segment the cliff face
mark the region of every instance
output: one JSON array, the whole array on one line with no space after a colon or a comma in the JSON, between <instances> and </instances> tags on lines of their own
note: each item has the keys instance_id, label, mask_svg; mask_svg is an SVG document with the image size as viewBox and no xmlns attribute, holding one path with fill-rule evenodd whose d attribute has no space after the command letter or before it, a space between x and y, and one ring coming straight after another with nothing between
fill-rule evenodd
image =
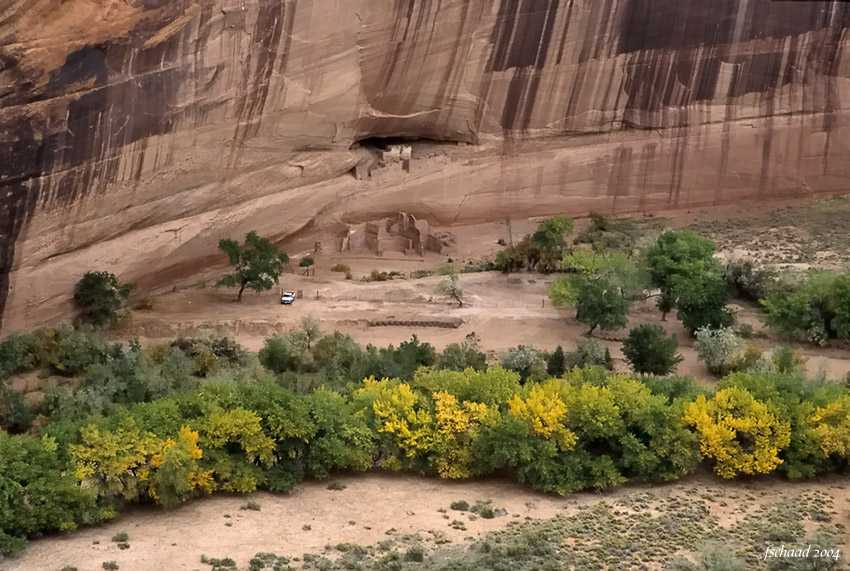
<instances>
[{"instance_id":1,"label":"cliff face","mask_svg":"<svg viewBox=\"0 0 850 571\"><path fill-rule=\"evenodd\" d=\"M106 268L147 288L165 287L211 260L219 237L256 229L280 239L306 228L367 219L403 210L442 224L500 219L509 214L581 213L591 208L628 210L838 191L848 189L849 4L746 0L126 0L7 0L0 11L0 326L4 332L65 316L74 282L89 268ZM367 138L398 136L474 143L461 155L402 178L355 180L353 143Z\"/></svg>"}]
</instances>

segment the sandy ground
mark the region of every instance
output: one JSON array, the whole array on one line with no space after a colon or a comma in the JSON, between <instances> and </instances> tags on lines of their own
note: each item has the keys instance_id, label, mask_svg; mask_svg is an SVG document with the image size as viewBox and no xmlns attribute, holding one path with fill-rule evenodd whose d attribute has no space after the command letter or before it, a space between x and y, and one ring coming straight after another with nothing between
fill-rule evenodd
<instances>
[{"instance_id":1,"label":"sandy ground","mask_svg":"<svg viewBox=\"0 0 850 571\"><path fill-rule=\"evenodd\" d=\"M65 564L76 565L80 571L98 571L103 561L116 560L122 570L186 570L206 568L199 563L201 553L211 557L233 557L242 567L259 550L295 557L314 552L337 557L339 553L324 546L347 541L369 546L398 534L420 533L426 546L434 546L432 530L445 534L453 544L466 544L488 531L504 527L509 520L522 517L549 518L561 513L572 514L581 506L604 500L613 502L625 496L649 491L662 498L695 487L714 496L709 506L722 525L730 525L762 504L775 503L777 497L815 490L833 496L836 508L835 521L850 524L850 483L847 478L831 477L805 482L790 482L775 478L726 481L708 474L698 474L675 483L630 485L601 493L587 492L562 497L543 494L505 480L489 479L450 481L400 474L378 472L343 476L331 480L343 482L347 487L340 491L327 490L327 481L306 481L287 494L259 492L244 496L218 494L165 511L154 507L136 507L107 523L33 541L23 554L0 562L0 571L58 571ZM440 509L448 509L451 502L464 499L470 502L491 500L494 507L506 509L507 516L469 521L465 514L448 510L449 519L464 519L467 531L452 529ZM120 551L110 537L122 530L129 534L130 549ZM261 511L239 509L250 499L260 503Z\"/></svg>"},{"instance_id":2,"label":"sandy ground","mask_svg":"<svg viewBox=\"0 0 850 571\"><path fill-rule=\"evenodd\" d=\"M442 350L447 344L461 341L472 331L481 338L481 345L494 358L503 351L521 344L532 344L537 348L551 350L560 345L570 351L587 333L587 326L577 323L570 309L552 307L545 292L555 277L525 273L506 275L496 272L462 274L460 279L467 301L462 308L449 304L435 292L441 277L363 283L355 278L368 272L359 268L356 260L350 260L355 279L347 282L340 274L319 268L315 277L286 275L283 289L303 292L304 296L289 307L278 304L277 291L263 294L246 293L241 303L236 303L232 292L213 288L191 289L161 296L153 310L135 312L133 323L117 333L116 338L139 337L143 344L171 341L177 335L192 335L203 329L214 329L232 336L249 350L258 351L271 335L296 328L303 316L314 316L326 331L338 330L350 334L358 343L382 346L399 343L415 335ZM659 323L678 338L683 361L677 369L680 374L708 378L709 373L692 348L693 339L672 316L663 323L653 300L634 304L629 327L644 323ZM845 349L802 346L810 375L823 371L829 379L842 378L850 369L850 355ZM746 341L767 350L783 342L760 325L755 308L735 306L740 322L750 323L763 336ZM617 370L628 370L620 350L620 341L628 333L625 329L614 333L596 331L595 336L609 347ZM365 260L360 265L385 270L410 271L409 267L422 268L422 263L403 260ZM463 321L459 327L423 327L420 322ZM373 326L375 322L405 323L410 326ZM440 260L430 260L433 268Z\"/></svg>"}]
</instances>

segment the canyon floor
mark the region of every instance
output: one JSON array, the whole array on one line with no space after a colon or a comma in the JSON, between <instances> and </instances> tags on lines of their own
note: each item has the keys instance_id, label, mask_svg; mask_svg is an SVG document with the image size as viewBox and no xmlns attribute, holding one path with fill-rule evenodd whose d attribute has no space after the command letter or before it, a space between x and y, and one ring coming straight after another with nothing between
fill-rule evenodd
<instances>
[{"instance_id":1,"label":"canyon floor","mask_svg":"<svg viewBox=\"0 0 850 571\"><path fill-rule=\"evenodd\" d=\"M315 257L314 275L306 276L298 268L282 277L280 287L265 293L246 292L241 303L236 303L234 291L213 287L218 276L227 271L224 266L199 273L194 286L156 297L153 309L134 312L133 319L114 335L118 340L137 336L144 345L211 328L231 335L249 350L258 351L267 337L298 327L301 317L309 315L319 320L324 330L348 332L358 343L385 346L406 340L415 334L440 350L474 332L494 360L500 352L524 343L549 351L560 345L569 350L587 334L587 326L578 323L568 308L552 308L546 291L556 276L524 272L506 275L499 272L466 273L459 277L466 301L462 307L447 302L436 290L443 276L373 282L362 281L373 270L406 274L419 270L432 270L451 259L459 267L493 257L501 249L498 240L518 239L536 228L536 220L491 224L444 228L455 236L456 246L442 255L428 253L423 257L388 251L382 256L359 253L333 253L328 246L339 241L334 235L308 234L285 246L295 263L307 254ZM720 257L757 259L780 266L846 268L850 262L845 221L850 219L850 199L834 198L810 202L775 203L770 210L756 204L662 212L638 219L648 237L666 227L693 227L718 241ZM630 319L630 327L643 323L659 323L677 336L684 359L677 369L679 374L711 379L692 347L692 339L673 316L663 323L653 299L635 303ZM823 373L828 378L839 378L850 372L850 352L845 344L835 343L827 348L798 344L808 359L809 374ZM746 342L767 350L785 342L760 324L757 305L732 304L739 323L751 324L755 335ZM595 336L610 348L617 370L628 370L619 348L626 329L615 333L596 332ZM302 292L303 296L290 306L279 305L280 291ZM330 269L339 262L351 267L352 280ZM326 245L324 254L311 254L317 239ZM577 232L589 221L578 220Z\"/></svg>"},{"instance_id":2,"label":"canyon floor","mask_svg":"<svg viewBox=\"0 0 850 571\"><path fill-rule=\"evenodd\" d=\"M340 475L345 490L328 490L326 481L306 481L289 494L256 493L249 496L215 495L166 512L149 506L130 509L109 523L33 541L23 554L0 564L0 570L60 570L66 563L83 571L100 569L103 561L115 560L122 569L204 569L199 557L233 557L242 567L259 550L297 558L312 552L336 559L343 553L333 546L344 542L372 545L404 535L419 535L425 547L435 550L443 537L454 546L467 545L511 521L571 514L602 500L613 503L648 494L659 514L666 508L653 502L679 495L700 497L723 525L729 526L782 496L814 493L827 495L836 507L832 520L850 526L850 484L845 476L796 483L774 478L727 481L703 473L672 484L632 485L600 494L584 493L560 497L538 493L515 483L494 479L457 482L382 473ZM501 248L496 241L510 238L506 223L449 228L458 246L444 255L410 256L389 252L382 256L327 253L316 256L315 275L285 274L278 289L261 294L247 293L239 304L233 291L212 287L225 268L211 268L198 275L197 284L156 297L151 309L134 311L133 320L114 333L115 340L137 337L144 344L155 344L210 328L229 334L249 350L258 351L266 338L297 327L302 316L314 316L325 329L350 333L360 344L394 345L415 335L440 349L475 332L494 362L500 352L523 343L550 350L560 345L569 350L587 334L586 326L577 323L571 310L551 307L545 292L556 276L522 272L508 275L497 272L464 273L459 277L466 299L463 307L453 306L435 292L441 276L373 282L360 281L373 270L409 272L435 268L450 258L461 265L491 257ZM716 232L722 255L748 256L802 266L809 261L771 259L769 254L793 249L803 230L775 226L776 215L803 220L813 206L799 203L782 205L767 216L761 208L742 206L658 213L656 227L702 225ZM635 304L629 324L660 323L678 338L683 359L677 372L714 382L692 348L692 340L673 316L663 323L653 300ZM850 372L850 352L842 345L820 348L803 344L809 372L837 380ZM750 323L755 334L746 342L767 349L783 342L760 324L756 306L735 305L739 323ZM489 501L506 512L504 517L471 520L447 509L452 501ZM310 234L285 246L295 261L311 252L317 238L330 245L333 238ZM625 332L596 334L611 350L616 370L628 370L619 348ZM818 253L837 267L845 263L841 243L819 245ZM537 221L512 221L510 230L515 240L534 229ZM120 551L110 539L118 531L128 531L132 548ZM279 304L280 289L303 293L290 307ZM351 266L352 280L330 268L339 262ZM452 528L444 516L464 521L466 530ZM241 509L250 499L260 504L260 511ZM766 233L775 241L751 238ZM740 238L734 239L739 228L748 228ZM761 242L764 253L753 253Z\"/></svg>"},{"instance_id":3,"label":"canyon floor","mask_svg":"<svg viewBox=\"0 0 850 571\"><path fill-rule=\"evenodd\" d=\"M11 571L59 571L63 565L73 565L81 571L98 571L103 561L116 561L122 570L172 569L177 570L207 569L200 557L233 558L242 569L257 552L269 552L305 560L304 554L319 554L333 560L341 557L346 544L369 546L377 553L402 548L410 540L427 548L432 557L459 555L460 549L485 538L487 533L506 528L509 522L573 517L603 502L623 516L641 504L657 516L675 516L682 509L705 508L721 528L740 529L757 524L763 514L786 501L790 506L814 497L830 522L850 528L850 484L846 477L830 477L801 482L790 482L775 478L727 481L708 474L698 474L670 484L633 484L601 493L591 492L576 493L563 497L540 493L507 480L491 479L452 481L383 472L344 475L330 480L345 485L344 490L329 490L327 481L307 481L285 494L258 492L246 496L218 494L168 510L149 506L126 509L119 517L107 523L33 541L23 553L0 564L0 569ZM452 503L461 500L490 502L498 516L486 519L450 509ZM111 538L121 530L129 534L130 549L121 550ZM808 532L815 528L814 521L803 519ZM252 509L244 508L249 501L259 504ZM648 564L648 568L661 569L659 565Z\"/></svg>"}]
</instances>

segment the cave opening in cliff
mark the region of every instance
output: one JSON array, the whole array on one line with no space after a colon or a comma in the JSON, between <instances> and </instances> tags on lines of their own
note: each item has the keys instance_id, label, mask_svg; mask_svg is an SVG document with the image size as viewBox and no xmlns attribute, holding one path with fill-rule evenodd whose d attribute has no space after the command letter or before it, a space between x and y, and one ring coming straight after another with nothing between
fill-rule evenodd
<instances>
[{"instance_id":1,"label":"cave opening in cliff","mask_svg":"<svg viewBox=\"0 0 850 571\"><path fill-rule=\"evenodd\" d=\"M370 137L354 142L350 150L357 156L357 164L351 171L356 180L366 180L406 175L412 172L436 168L451 161L451 156L457 152L458 147L467 145L463 142L439 140L421 137Z\"/></svg>"}]
</instances>

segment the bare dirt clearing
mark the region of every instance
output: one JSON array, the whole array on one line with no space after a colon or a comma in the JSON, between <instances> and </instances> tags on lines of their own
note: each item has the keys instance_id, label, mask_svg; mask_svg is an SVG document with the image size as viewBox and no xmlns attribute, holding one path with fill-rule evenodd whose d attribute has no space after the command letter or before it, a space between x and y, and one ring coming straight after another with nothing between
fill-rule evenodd
<instances>
[{"instance_id":1,"label":"bare dirt clearing","mask_svg":"<svg viewBox=\"0 0 850 571\"><path fill-rule=\"evenodd\" d=\"M462 274L460 279L467 301L462 308L449 304L434 292L441 276L371 283L334 279L331 272L318 270L316 275L330 274L330 278L287 275L284 288L303 291L305 297L289 307L278 304L277 292L262 294L246 294L241 303L234 302L231 292L211 288L186 290L159 297L154 311L137 311L132 324L116 334L116 339L139 337L143 344L172 341L177 335L193 335L204 329L213 329L232 336L249 350L258 351L268 337L297 327L302 316L310 315L318 319L325 330L337 330L350 334L359 343L379 346L396 345L414 335L441 350L449 343L461 342L470 333L476 333L492 356L521 344L531 344L540 349L552 350L560 344L566 349L574 347L586 334L587 326L577 323L571 310L552 307L546 293L555 276L526 273L505 275L497 272ZM672 316L663 323L653 300L636 303L630 317L630 327L643 323L659 323L678 338L684 360L678 367L679 374L709 378L709 373L692 348L692 338ZM803 346L810 375L823 371L828 378L842 378L850 369L850 355L845 349ZM736 306L740 322L748 322L764 336L746 341L767 350L783 342L761 327L755 308ZM619 347L628 330L612 333L602 332L596 334L610 350L617 370L628 370Z\"/></svg>"},{"instance_id":2,"label":"bare dirt clearing","mask_svg":"<svg viewBox=\"0 0 850 571\"><path fill-rule=\"evenodd\" d=\"M101 570L101 561L114 560L125 570L206 568L199 563L201 554L211 557L232 557L243 567L255 553L263 550L300 558L304 553L319 553L331 558L341 555L333 546L345 542L369 545L406 534L419 534L429 550L435 548L433 530L445 535L453 545L467 545L489 531L504 528L508 521L526 518L544 519L573 514L602 500L621 507L645 502L653 512L663 513L662 501L680 496L687 504L705 504L710 513L717 516L720 525L728 528L764 507L772 506L784 498L817 492L833 499L832 522L850 526L850 483L846 478L834 477L796 483L774 478L728 481L708 475L696 475L675 483L659 485L630 485L603 493L585 492L565 496L545 495L507 481L491 479L451 481L382 472L346 475L331 480L344 482L347 487L340 491L327 490L327 481L302 482L289 494L256 493L245 496L215 495L167 511L152 507L128 509L112 522L34 541L20 556L0 563L0 571L55 571L68 564L77 566L80 571ZM492 507L505 509L506 516L471 520L468 513L448 509L452 501L492 501ZM120 530L129 533L130 549L121 550L109 539ZM261 511L240 509L249 499L260 503ZM453 529L448 521L454 518L464 521L466 530Z\"/></svg>"}]
</instances>

